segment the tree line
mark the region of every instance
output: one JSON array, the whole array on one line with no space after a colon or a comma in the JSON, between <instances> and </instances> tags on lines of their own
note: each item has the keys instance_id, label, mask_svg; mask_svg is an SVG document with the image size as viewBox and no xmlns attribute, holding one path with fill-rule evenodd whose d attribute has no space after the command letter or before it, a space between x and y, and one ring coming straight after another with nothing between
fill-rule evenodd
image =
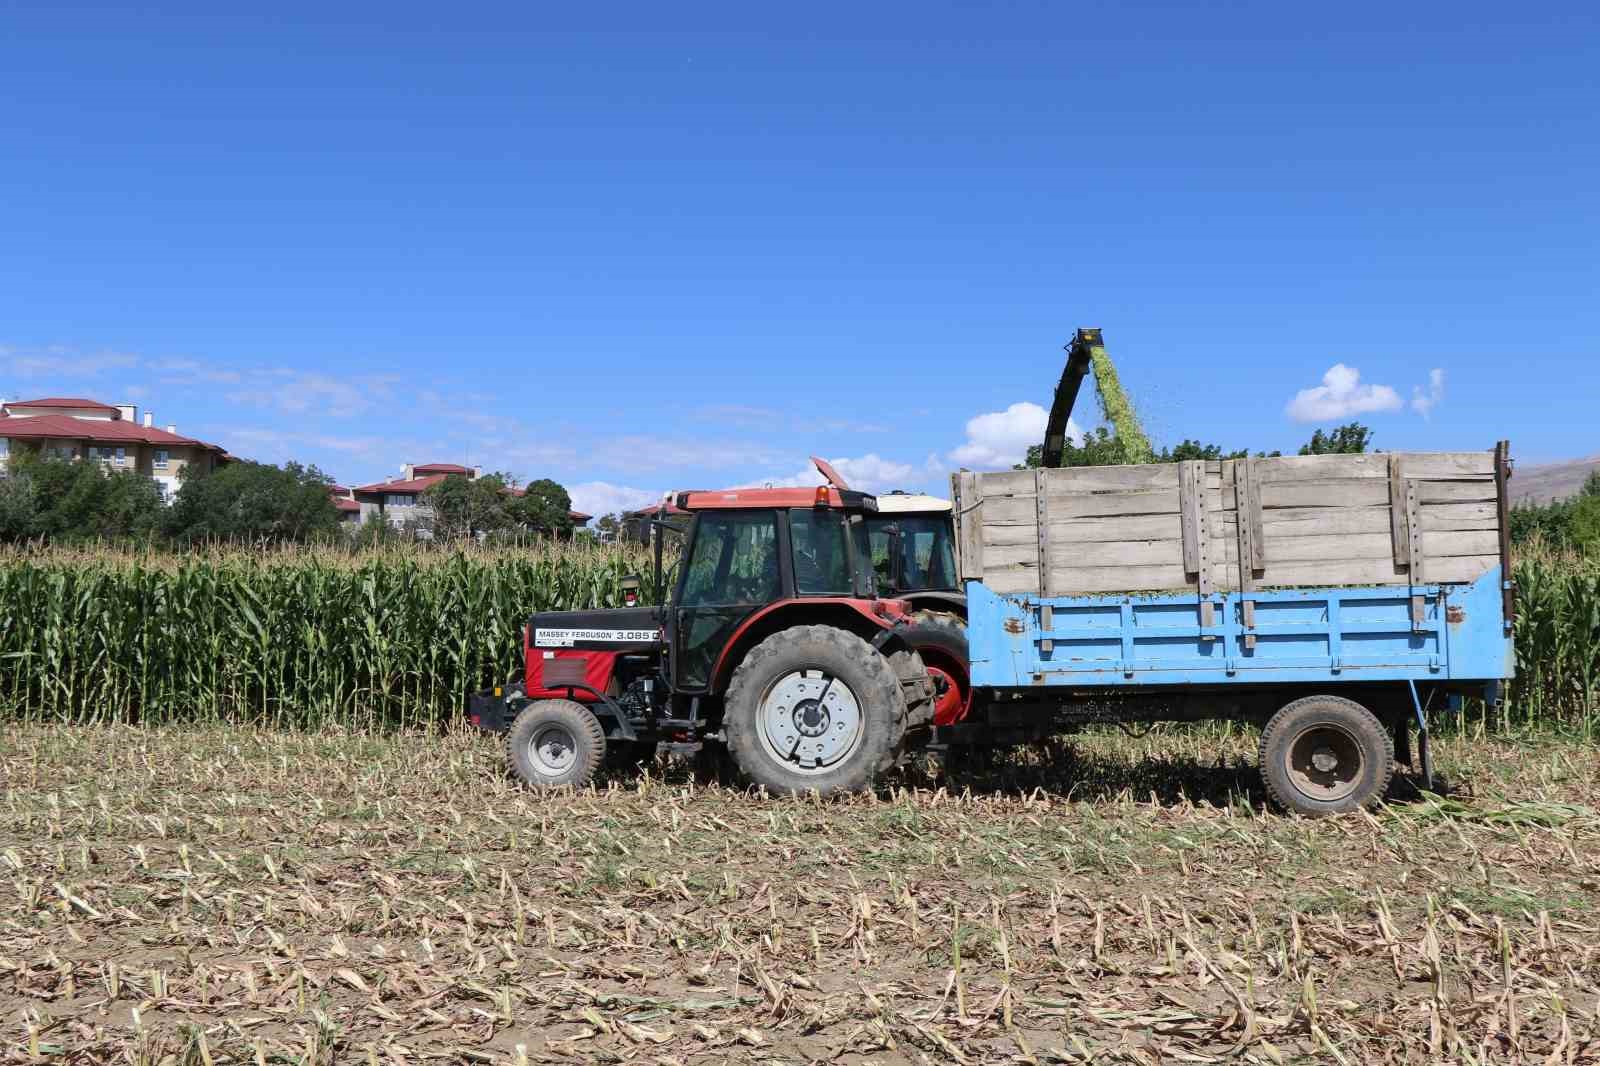
<instances>
[{"instance_id":1,"label":"tree line","mask_svg":"<svg viewBox=\"0 0 1600 1066\"><path fill-rule=\"evenodd\" d=\"M1167 463L1195 460L1233 460L1251 457L1249 449L1226 450L1221 445L1188 439L1175 446L1164 446L1161 451L1144 460L1132 460L1123 442L1102 424L1084 434L1079 442L1066 440L1062 463L1066 467L1123 465L1136 461ZM1299 455L1360 454L1367 452L1372 442L1373 430L1358 422L1353 422L1327 431L1318 429L1299 451ZM1042 465L1043 443L1029 447L1024 463L1016 469L1035 468ZM1279 457L1282 451L1255 451L1255 457Z\"/></svg>"},{"instance_id":2,"label":"tree line","mask_svg":"<svg viewBox=\"0 0 1600 1066\"><path fill-rule=\"evenodd\" d=\"M398 527L375 518L352 528L344 523L331 495L332 478L313 465L234 462L203 473L193 468L183 471L177 493L169 506L154 479L133 472L109 470L96 463L26 453L13 455L0 487L0 541L187 543L210 540L292 543L328 542L353 539L359 543L414 539L451 540L508 533L570 536L570 497L560 484L543 478L516 492L510 476L496 473L475 480L452 474L420 496L431 513Z\"/></svg>"}]
</instances>

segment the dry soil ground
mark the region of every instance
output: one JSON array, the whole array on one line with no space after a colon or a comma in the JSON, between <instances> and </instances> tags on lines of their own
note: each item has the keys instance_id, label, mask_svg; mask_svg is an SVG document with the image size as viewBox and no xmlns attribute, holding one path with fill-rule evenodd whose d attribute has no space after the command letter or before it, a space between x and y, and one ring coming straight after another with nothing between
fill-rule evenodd
<instances>
[{"instance_id":1,"label":"dry soil ground","mask_svg":"<svg viewBox=\"0 0 1600 1066\"><path fill-rule=\"evenodd\" d=\"M266 1062L1003 1062L1600 1062L1600 822L1591 806L1599 779L1595 749L1562 743L1444 743L1440 760L1456 785L1449 800L1402 796L1375 814L1314 823L1266 811L1249 765L1251 737L1086 735L1069 747L938 782L910 779L873 796L840 801L770 801L676 771L576 795L534 797L509 786L489 739L4 727L0 740L0 1061Z\"/></svg>"}]
</instances>

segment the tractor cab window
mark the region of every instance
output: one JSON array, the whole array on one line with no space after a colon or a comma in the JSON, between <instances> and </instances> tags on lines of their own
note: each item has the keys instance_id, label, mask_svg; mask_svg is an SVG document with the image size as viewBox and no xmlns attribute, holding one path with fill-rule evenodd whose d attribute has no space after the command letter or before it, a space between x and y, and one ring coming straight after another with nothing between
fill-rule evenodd
<instances>
[{"instance_id":1,"label":"tractor cab window","mask_svg":"<svg viewBox=\"0 0 1600 1066\"><path fill-rule=\"evenodd\" d=\"M682 606L721 604L764 604L778 599L781 595L775 517L771 512L749 513L711 511L700 515L681 601Z\"/></svg>"},{"instance_id":2,"label":"tractor cab window","mask_svg":"<svg viewBox=\"0 0 1600 1066\"><path fill-rule=\"evenodd\" d=\"M847 544L847 516L839 511L797 508L790 511L790 537L792 545L796 593L802 595L853 595Z\"/></svg>"},{"instance_id":3,"label":"tractor cab window","mask_svg":"<svg viewBox=\"0 0 1600 1066\"><path fill-rule=\"evenodd\" d=\"M875 523L871 535L873 562L880 589L886 593L958 589L949 518L944 515L905 515L894 520ZM898 539L891 536L891 529L898 530ZM898 552L890 556L898 540Z\"/></svg>"}]
</instances>

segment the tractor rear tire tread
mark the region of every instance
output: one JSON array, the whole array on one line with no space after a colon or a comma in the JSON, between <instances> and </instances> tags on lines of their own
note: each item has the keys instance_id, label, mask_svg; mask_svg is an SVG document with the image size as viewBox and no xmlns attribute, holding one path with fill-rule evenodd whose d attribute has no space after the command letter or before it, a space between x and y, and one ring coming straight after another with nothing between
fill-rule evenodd
<instances>
[{"instance_id":1,"label":"tractor rear tire tread","mask_svg":"<svg viewBox=\"0 0 1600 1066\"><path fill-rule=\"evenodd\" d=\"M901 727L892 744L892 749L898 753L903 751L907 734L924 731L933 725L936 703L926 665L914 647L892 653L887 659L901 683L902 698L906 705L906 712L901 719Z\"/></svg>"}]
</instances>

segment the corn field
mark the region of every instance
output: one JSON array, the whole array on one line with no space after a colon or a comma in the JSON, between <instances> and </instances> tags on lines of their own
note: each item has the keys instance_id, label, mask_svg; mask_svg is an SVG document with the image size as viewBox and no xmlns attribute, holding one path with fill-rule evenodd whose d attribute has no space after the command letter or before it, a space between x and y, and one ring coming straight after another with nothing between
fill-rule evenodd
<instances>
[{"instance_id":1,"label":"corn field","mask_svg":"<svg viewBox=\"0 0 1600 1066\"><path fill-rule=\"evenodd\" d=\"M648 560L640 549L540 543L531 547L437 551L413 547L355 554L329 549L213 549L186 556L113 552L32 551L0 557L0 715L28 721L68 722L225 720L307 728L334 723L359 727L426 725L457 716L468 692L505 679L518 668L522 625L533 611L620 606L619 580L629 572L647 572Z\"/></svg>"},{"instance_id":2,"label":"corn field","mask_svg":"<svg viewBox=\"0 0 1600 1066\"><path fill-rule=\"evenodd\" d=\"M332 549L252 549L217 547L182 556L122 551L15 550L0 555L0 716L31 722L223 721L304 727L338 724L363 728L435 724L459 716L467 693L509 677L519 667L521 626L533 611L620 606L620 578L650 570L647 553L638 547L546 544L447 551L410 546L354 554ZM1518 562L1517 680L1503 708L1469 707L1469 724L1500 733L1547 727L1592 735L1600 725L1600 563L1534 548Z\"/></svg>"},{"instance_id":3,"label":"corn field","mask_svg":"<svg viewBox=\"0 0 1600 1066\"><path fill-rule=\"evenodd\" d=\"M1518 588L1518 611L1514 629L1518 677L1506 706L1490 713L1488 725L1504 732L1544 725L1575 729L1591 738L1600 727L1600 560L1537 552L1529 553L1513 568Z\"/></svg>"}]
</instances>

